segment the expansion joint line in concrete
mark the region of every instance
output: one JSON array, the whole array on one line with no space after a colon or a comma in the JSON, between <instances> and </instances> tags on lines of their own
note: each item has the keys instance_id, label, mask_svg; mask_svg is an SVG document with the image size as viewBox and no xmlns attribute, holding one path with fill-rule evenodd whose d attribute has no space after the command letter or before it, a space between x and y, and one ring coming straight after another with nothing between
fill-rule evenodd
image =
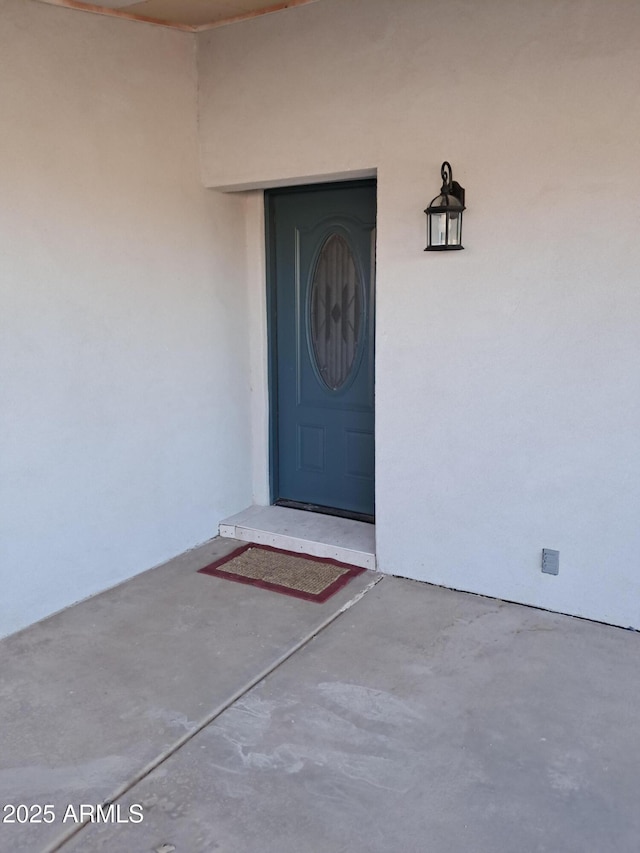
<instances>
[{"instance_id":1,"label":"expansion joint line in concrete","mask_svg":"<svg viewBox=\"0 0 640 853\"><path fill-rule=\"evenodd\" d=\"M206 716L193 728L156 757L113 792L114 793L101 804L105 808L118 800L161 765L253 688L276 670L329 626L340 616L356 604L385 577L380 575L334 613L327 618L271 664L254 677ZM60 850L87 826L92 824L89 820L76 824L44 850L43 853L55 853Z\"/></svg>"}]
</instances>

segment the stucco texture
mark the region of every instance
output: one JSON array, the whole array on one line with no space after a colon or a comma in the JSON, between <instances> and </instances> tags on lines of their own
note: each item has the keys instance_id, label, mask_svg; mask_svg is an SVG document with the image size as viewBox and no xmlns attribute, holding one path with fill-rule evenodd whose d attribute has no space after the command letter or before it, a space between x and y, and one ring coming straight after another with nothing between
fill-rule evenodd
<instances>
[{"instance_id":1,"label":"stucco texture","mask_svg":"<svg viewBox=\"0 0 640 853\"><path fill-rule=\"evenodd\" d=\"M623 0L595 3L578 0L455 0L325 0L317 4L199 35L200 107L204 182L211 187L256 188L350 174L378 173L376 396L376 508L378 565L383 571L627 626L640 627L640 456L637 445L640 422L640 310L638 221L640 184L635 141L640 130L640 100L636 83L640 52L640 6ZM425 206L438 191L440 163L447 159L468 194L462 253L424 254ZM544 547L560 550L560 573L556 578L540 572Z\"/></svg>"},{"instance_id":2,"label":"stucco texture","mask_svg":"<svg viewBox=\"0 0 640 853\"><path fill-rule=\"evenodd\" d=\"M0 0L0 116L0 304L0 636L162 561L216 535L218 520L250 503L248 345L245 318L243 199L204 190L199 178L194 43L192 35L73 12L24 0Z\"/></svg>"}]
</instances>

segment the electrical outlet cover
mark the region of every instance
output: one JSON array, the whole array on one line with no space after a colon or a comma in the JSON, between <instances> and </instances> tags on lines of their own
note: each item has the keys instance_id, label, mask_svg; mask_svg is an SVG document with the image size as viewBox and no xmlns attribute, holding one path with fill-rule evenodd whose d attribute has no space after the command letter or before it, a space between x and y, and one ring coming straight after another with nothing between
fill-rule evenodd
<instances>
[{"instance_id":1,"label":"electrical outlet cover","mask_svg":"<svg viewBox=\"0 0 640 853\"><path fill-rule=\"evenodd\" d=\"M559 551L545 548L542 552L542 572L554 575L559 575Z\"/></svg>"}]
</instances>

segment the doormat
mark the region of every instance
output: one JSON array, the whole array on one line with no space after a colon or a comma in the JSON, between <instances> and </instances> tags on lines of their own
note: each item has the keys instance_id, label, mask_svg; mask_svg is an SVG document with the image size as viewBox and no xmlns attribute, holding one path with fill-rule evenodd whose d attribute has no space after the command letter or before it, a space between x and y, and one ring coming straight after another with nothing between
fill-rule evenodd
<instances>
[{"instance_id":1,"label":"doormat","mask_svg":"<svg viewBox=\"0 0 640 853\"><path fill-rule=\"evenodd\" d=\"M248 543L217 561L199 570L200 573L223 578L318 603L324 602L357 575L366 569L330 559L292 553L267 546Z\"/></svg>"}]
</instances>

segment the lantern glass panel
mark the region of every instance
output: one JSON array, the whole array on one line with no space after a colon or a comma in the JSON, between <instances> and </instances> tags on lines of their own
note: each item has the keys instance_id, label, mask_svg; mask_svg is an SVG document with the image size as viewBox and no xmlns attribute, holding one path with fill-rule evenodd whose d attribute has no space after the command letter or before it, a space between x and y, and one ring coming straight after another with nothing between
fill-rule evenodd
<instances>
[{"instance_id":1,"label":"lantern glass panel","mask_svg":"<svg viewBox=\"0 0 640 853\"><path fill-rule=\"evenodd\" d=\"M449 222L448 245L459 245L461 241L461 214L456 212L451 212L448 214L449 218Z\"/></svg>"},{"instance_id":2,"label":"lantern glass panel","mask_svg":"<svg viewBox=\"0 0 640 853\"><path fill-rule=\"evenodd\" d=\"M444 246L446 243L446 222L447 214L443 212L444 213L433 213L429 215L430 225L430 240L429 244L432 246Z\"/></svg>"}]
</instances>

